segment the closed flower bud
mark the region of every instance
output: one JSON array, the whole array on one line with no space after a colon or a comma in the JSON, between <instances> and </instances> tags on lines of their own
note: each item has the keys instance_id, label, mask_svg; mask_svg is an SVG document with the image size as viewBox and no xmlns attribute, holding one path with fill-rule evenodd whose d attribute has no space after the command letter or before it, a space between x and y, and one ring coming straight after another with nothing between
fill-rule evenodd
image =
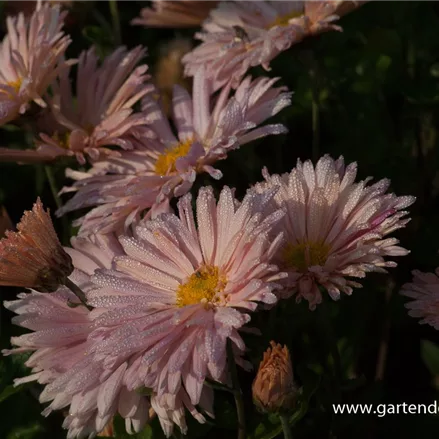
<instances>
[{"instance_id":1,"label":"closed flower bud","mask_svg":"<svg viewBox=\"0 0 439 439\"><path fill-rule=\"evenodd\" d=\"M6 237L0 240L0 285L33 288L41 292L54 292L74 270L70 256L65 252L58 239L49 214L44 209L39 197L31 211L26 211L17 227L18 232L6 231Z\"/></svg>"},{"instance_id":2,"label":"closed flower bud","mask_svg":"<svg viewBox=\"0 0 439 439\"><path fill-rule=\"evenodd\" d=\"M13 225L5 208L3 207L1 208L0 209L0 238L3 238L7 230L9 230L13 229Z\"/></svg>"},{"instance_id":3,"label":"closed flower bud","mask_svg":"<svg viewBox=\"0 0 439 439\"><path fill-rule=\"evenodd\" d=\"M267 349L260 364L258 372L252 386L253 398L255 405L263 411L268 412L273 412L286 411L290 409L294 406L296 395L296 388L294 384L292 366L289 351L287 347L271 341L271 348Z\"/></svg>"}]
</instances>

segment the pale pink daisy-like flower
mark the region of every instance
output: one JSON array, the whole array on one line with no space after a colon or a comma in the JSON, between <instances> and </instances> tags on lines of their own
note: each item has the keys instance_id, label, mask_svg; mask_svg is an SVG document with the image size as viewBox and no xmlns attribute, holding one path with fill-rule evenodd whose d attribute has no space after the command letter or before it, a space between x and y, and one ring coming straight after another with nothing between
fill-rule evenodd
<instances>
[{"instance_id":1,"label":"pale pink daisy-like flower","mask_svg":"<svg viewBox=\"0 0 439 439\"><path fill-rule=\"evenodd\" d=\"M412 272L413 276L413 282L404 284L401 291L402 294L415 300L413 300L405 305L409 310L409 315L416 318L421 318L420 323L423 324L428 324L438 330L439 330L439 268L437 268L434 273L426 273L415 270Z\"/></svg>"},{"instance_id":2,"label":"pale pink daisy-like flower","mask_svg":"<svg viewBox=\"0 0 439 439\"><path fill-rule=\"evenodd\" d=\"M118 237L126 255L114 258L112 270L97 270L91 280L100 288L89 294L89 301L95 308L92 313L94 324L100 328L103 342L97 345L93 353L97 359L102 358L105 366L111 368L128 361L130 365L126 371L126 384L129 390L145 387L153 390L152 405L160 419L165 432L169 437L176 422L185 433L184 412L185 407L201 422L205 420L196 405L212 416L212 389L205 386L205 378L227 383L227 366L226 344L230 340L238 365L247 366L242 356L246 348L239 332L250 320L249 312L254 311L259 303L274 304L278 299L272 290L280 288L279 281L284 275L270 262L282 243L282 232L276 235L271 233L284 214L281 210L265 215L265 208L273 194L248 193L240 205L228 187L222 190L216 203L212 188L201 188L196 201L196 219L193 213L190 193L181 198L178 204L178 216L170 213L163 214L153 220L140 222L134 229L132 237Z\"/></svg>"},{"instance_id":3,"label":"pale pink daisy-like flower","mask_svg":"<svg viewBox=\"0 0 439 439\"><path fill-rule=\"evenodd\" d=\"M194 36L203 42L183 58L186 68L186 74L190 76L194 75L202 65L206 69L206 73L213 81L214 90L222 87L231 78L235 78L234 87L251 67L261 65L268 70L270 62L278 55L303 39L308 36L331 30L342 30L339 26L333 24L340 16L360 3L349 1L221 1L216 9L212 10L208 19L204 22L202 31Z\"/></svg>"},{"instance_id":4,"label":"pale pink daisy-like flower","mask_svg":"<svg viewBox=\"0 0 439 439\"><path fill-rule=\"evenodd\" d=\"M182 28L199 26L207 17L211 9L217 5L218 1L201 1L181 0L177 1L161 0L154 0L152 3L152 8L143 8L140 12L141 17L133 19L131 23L135 25L140 25L152 27L182 27Z\"/></svg>"},{"instance_id":5,"label":"pale pink daisy-like flower","mask_svg":"<svg viewBox=\"0 0 439 439\"><path fill-rule=\"evenodd\" d=\"M342 156L336 161L326 155L318 161L316 167L309 160L303 163L299 160L296 167L288 174L271 176L264 170L265 182L256 184L255 190L262 192L277 187L281 188L274 198L273 209L283 208L287 213L280 227L285 232L286 240L275 261L283 270L288 272L288 277L285 282L286 290L296 294L297 299L306 298L312 310L323 300L319 287L325 288L333 300L338 300L341 292L352 294L352 287L362 287L349 278L364 278L367 272L386 272L385 267L396 267L396 262L384 260L385 256L405 256L409 251L396 245L399 241L385 236L406 225L410 220L404 218L408 212L402 210L411 205L415 201L415 197L409 196L398 197L393 194L385 194L391 182L385 178L370 186L366 186L371 178L355 183L357 164L352 163L346 167Z\"/></svg>"},{"instance_id":6,"label":"pale pink daisy-like flower","mask_svg":"<svg viewBox=\"0 0 439 439\"><path fill-rule=\"evenodd\" d=\"M68 70L64 72L53 86L54 95L50 100L50 117L45 122L46 127L40 135L41 139L37 141L37 154L56 156L74 154L81 164L85 164L85 153L93 160L97 160L101 154L111 155L119 153L107 146L117 146L123 149L133 149L130 135L145 123L145 116L139 112L134 112L133 107L142 97L153 90L153 86L147 82L150 76L146 74L148 67L144 65L136 66L145 55L146 50L139 46L129 52L125 47L120 47L104 59L100 66L94 47L82 53L79 58L76 86L76 103L72 92Z\"/></svg>"},{"instance_id":7,"label":"pale pink daisy-like flower","mask_svg":"<svg viewBox=\"0 0 439 439\"><path fill-rule=\"evenodd\" d=\"M42 107L46 106L43 96L49 86L60 72L74 61L64 61L63 56L67 47L71 41L69 37L64 35L62 31L63 22L66 12L60 13L60 6L42 5L38 4L36 9L30 18L26 19L22 13L15 17L7 17L7 34L0 46L0 125L7 123L26 112L31 102L35 102Z\"/></svg>"},{"instance_id":8,"label":"pale pink daisy-like flower","mask_svg":"<svg viewBox=\"0 0 439 439\"><path fill-rule=\"evenodd\" d=\"M287 128L280 124L260 126L266 119L276 114L290 103L290 94L282 87L276 88L272 86L278 79L259 78L252 81L249 76L239 85L233 97L229 98L230 86L225 87L214 102L211 96L209 82L201 71L194 77L193 97L182 87L175 85L173 99L173 120L178 132L176 137L168 120L154 98L146 96L143 101L143 110L148 126L156 138L148 138L146 132L142 140L144 145L131 152L122 152L120 156L96 163L89 172L68 171L68 175L78 181L68 190L78 191L57 213L61 215L67 212L89 206L98 205L77 223L81 225L80 233L108 232L128 226L136 217L145 212L149 215L166 210L170 197L183 195L191 188L198 173L206 172L216 179L222 178L221 172L212 166L217 161L227 157L228 152L265 135L285 133Z\"/></svg>"},{"instance_id":9,"label":"pale pink daisy-like flower","mask_svg":"<svg viewBox=\"0 0 439 439\"><path fill-rule=\"evenodd\" d=\"M19 315L13 318L13 323L34 331L17 337L12 337L11 342L16 348L2 352L6 355L25 352L33 352L25 364L32 369L32 373L26 377L15 380L15 385L35 381L46 386L39 398L41 403L52 402L42 413L46 416L54 410L68 408L68 413L62 426L69 430L67 437L72 438L93 436L104 428L117 412L125 419L128 432L141 431L148 418L149 400L135 392L128 391L123 381L126 364L119 365L111 369L105 368L101 362L95 361L90 353L94 345L99 342L99 334L90 335L95 328L87 308L83 306L71 306L78 300L66 287L61 287L54 293L46 294L35 291L20 294L17 300L5 302L5 307ZM109 268L114 255L121 251L119 245L115 238L95 236L89 239L72 239L73 248L66 250L72 258L75 269L69 278L88 294L97 288L89 279L97 268Z\"/></svg>"}]
</instances>

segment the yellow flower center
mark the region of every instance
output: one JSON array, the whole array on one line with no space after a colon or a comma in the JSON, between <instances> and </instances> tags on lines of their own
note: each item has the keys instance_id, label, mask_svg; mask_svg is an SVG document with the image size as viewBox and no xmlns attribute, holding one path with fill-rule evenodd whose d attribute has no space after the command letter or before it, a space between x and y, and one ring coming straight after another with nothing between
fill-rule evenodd
<instances>
[{"instance_id":1,"label":"yellow flower center","mask_svg":"<svg viewBox=\"0 0 439 439\"><path fill-rule=\"evenodd\" d=\"M330 250L330 246L321 241L315 242L310 241L296 244L287 244L282 251L282 255L284 262L287 267L294 268L301 272L305 271L312 266L323 266L327 259Z\"/></svg>"},{"instance_id":2,"label":"yellow flower center","mask_svg":"<svg viewBox=\"0 0 439 439\"><path fill-rule=\"evenodd\" d=\"M288 26L289 24L289 20L294 19L292 18L297 18L303 15L303 11L293 11L289 13L278 17L265 28L269 29L275 26Z\"/></svg>"},{"instance_id":3,"label":"yellow flower center","mask_svg":"<svg viewBox=\"0 0 439 439\"><path fill-rule=\"evenodd\" d=\"M12 88L15 92L16 93L18 93L20 89L22 83L22 79L20 78L16 79L18 80L7 82L6 85ZM4 93L9 95L11 94L3 90L0 90L0 93Z\"/></svg>"},{"instance_id":4,"label":"yellow flower center","mask_svg":"<svg viewBox=\"0 0 439 439\"><path fill-rule=\"evenodd\" d=\"M178 158L183 157L187 155L193 142L193 139L189 139L184 142L180 143L173 147L166 149L163 153L159 155L155 165L155 170L156 174L161 175L166 175L170 172L176 172L175 164Z\"/></svg>"},{"instance_id":5,"label":"yellow flower center","mask_svg":"<svg viewBox=\"0 0 439 439\"><path fill-rule=\"evenodd\" d=\"M219 302L218 294L224 290L227 282L225 276L219 274L219 270L218 267L210 266L203 266L190 276L186 283L180 285L177 291L177 306L182 307L199 303L203 303L207 307Z\"/></svg>"},{"instance_id":6,"label":"yellow flower center","mask_svg":"<svg viewBox=\"0 0 439 439\"><path fill-rule=\"evenodd\" d=\"M58 132L55 132L55 133L52 137L55 142L57 142L58 145L65 149L69 149L69 144L70 132L66 132L62 134L58 134Z\"/></svg>"}]
</instances>

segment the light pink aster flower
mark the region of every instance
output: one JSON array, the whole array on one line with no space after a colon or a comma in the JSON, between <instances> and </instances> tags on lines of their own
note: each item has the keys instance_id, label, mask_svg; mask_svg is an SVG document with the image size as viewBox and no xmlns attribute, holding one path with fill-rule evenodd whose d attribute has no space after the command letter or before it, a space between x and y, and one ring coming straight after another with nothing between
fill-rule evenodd
<instances>
[{"instance_id":1,"label":"light pink aster flower","mask_svg":"<svg viewBox=\"0 0 439 439\"><path fill-rule=\"evenodd\" d=\"M360 2L348 1L221 1L217 8L211 11L210 16L203 24L203 31L194 36L203 42L183 58L186 68L186 75L193 76L201 66L205 67L207 75L213 80L213 85L215 90L221 87L231 78L235 79L234 87L244 75L250 67L261 65L268 70L270 61L280 53L286 50L306 37L330 30L342 30L332 23L338 19L340 15L357 6Z\"/></svg>"},{"instance_id":2,"label":"light pink aster flower","mask_svg":"<svg viewBox=\"0 0 439 439\"><path fill-rule=\"evenodd\" d=\"M288 290L296 293L298 300L305 298L313 309L323 300L319 287L325 288L333 300L340 298L340 291L350 295L353 287L362 287L349 278L362 278L370 271L386 272L385 267L396 267L396 262L384 260L385 256L405 256L408 251L396 245L399 241L385 236L406 225L410 220L403 218L408 214L403 209L411 205L416 197L406 196L398 197L393 194L385 194L391 182L385 178L370 186L366 186L371 178L355 183L357 164L352 163L346 167L341 156L337 161L325 155L315 166L309 160L303 163L299 160L296 167L288 174L271 176L264 170L265 181L256 185L255 190L262 192L277 187L281 188L274 198L273 209L283 208L287 213L281 227L286 236L286 242L274 261L289 274L285 284Z\"/></svg>"},{"instance_id":3,"label":"light pink aster flower","mask_svg":"<svg viewBox=\"0 0 439 439\"><path fill-rule=\"evenodd\" d=\"M284 215L280 210L265 216L265 208L272 194L248 194L240 205L228 187L222 190L217 204L211 187L201 189L196 201L196 220L193 214L190 193L181 198L178 204L178 216L168 213L153 220L141 222L135 229L133 237L119 237L125 255L114 258L113 270L97 270L92 280L99 288L89 294L89 301L95 308L92 312L95 325L101 328L100 335L104 341L98 345L93 353L97 359L102 357L105 366L110 369L126 362L130 364L126 371L126 384L129 390L145 387L153 390L152 405L160 419L165 432L169 437L174 422L185 432L184 407L201 422L205 420L195 407L199 407L212 415L212 390L204 385L205 378L226 382L226 342L231 340L238 365L247 366L242 357L246 347L238 331L251 320L248 312L254 311L259 303L274 304L278 297L271 291L281 286L277 283L283 276L271 262L282 241L282 233L272 236L271 231Z\"/></svg>"},{"instance_id":4,"label":"light pink aster flower","mask_svg":"<svg viewBox=\"0 0 439 439\"><path fill-rule=\"evenodd\" d=\"M99 206L78 221L81 226L80 233L107 232L128 226L136 216L147 211L148 215L166 210L170 197L183 195L190 189L198 173L206 172L216 179L222 178L221 172L211 166L218 160L226 158L229 151L260 137L287 132L285 126L278 124L258 126L290 103L290 95L283 87L277 88L272 87L277 79L259 78L253 81L248 76L238 87L233 97L229 98L230 86L224 88L213 105L209 84L201 70L194 78L193 97L182 87L175 85L173 99L173 120L178 132L176 136L157 102L151 96L146 96L143 101L144 116L156 139L143 137L143 150L139 145L134 152L122 152L120 157L113 157L95 164L90 171L83 173L68 170L68 175L78 180L70 190L79 191L56 213L61 215L67 212L89 206Z\"/></svg>"},{"instance_id":5,"label":"light pink aster flower","mask_svg":"<svg viewBox=\"0 0 439 439\"><path fill-rule=\"evenodd\" d=\"M43 107L47 106L42 97L49 86L60 72L73 61L65 62L63 56L65 51L71 40L63 34L62 29L65 12L60 13L60 6L42 5L38 4L37 8L30 18L26 19L22 13L15 17L7 17L7 34L0 46L0 126L25 113L32 101Z\"/></svg>"},{"instance_id":6,"label":"light pink aster flower","mask_svg":"<svg viewBox=\"0 0 439 439\"><path fill-rule=\"evenodd\" d=\"M135 25L142 25L152 27L195 27L200 25L207 17L211 9L217 5L218 1L201 1L181 0L177 1L161 0L154 0L152 3L153 8L143 8L140 12L141 17L133 19L131 23Z\"/></svg>"},{"instance_id":7,"label":"light pink aster flower","mask_svg":"<svg viewBox=\"0 0 439 439\"><path fill-rule=\"evenodd\" d=\"M413 276L413 283L407 283L402 287L401 294L409 297L415 299L405 305L409 310L409 315L416 318L421 318L420 323L423 324L429 324L439 331L439 268L433 273L426 273L415 270L412 272Z\"/></svg>"},{"instance_id":8,"label":"light pink aster flower","mask_svg":"<svg viewBox=\"0 0 439 439\"><path fill-rule=\"evenodd\" d=\"M40 135L41 139L37 143L37 153L48 156L75 155L81 164L85 164L85 153L93 160L97 160L101 154L119 154L107 146L116 145L123 149L133 149L130 135L146 122L143 113L135 113L133 107L143 96L153 90L153 86L146 81L151 77L145 73L149 67L145 65L135 66L147 53L140 45L129 52L124 46L118 48L99 65L94 47L80 54L76 84L76 101L72 93L68 70L64 72L53 86L54 95L50 100L50 117L45 122L46 127Z\"/></svg>"},{"instance_id":9,"label":"light pink aster flower","mask_svg":"<svg viewBox=\"0 0 439 439\"><path fill-rule=\"evenodd\" d=\"M43 412L46 417L51 411L68 408L68 413L62 426L69 430L67 438L88 437L102 430L117 412L125 419L128 432L141 430L148 418L149 400L135 392L128 391L122 380L127 364L118 365L111 369L104 367L102 362L95 361L90 353L94 345L99 342L98 334L91 335L95 327L90 318L90 313L85 306L69 307L69 302L77 302L76 296L64 287L60 287L55 293L46 294L35 291L20 294L17 300L5 302L5 307L19 315L13 318L13 323L34 331L17 337L12 337L11 342L16 348L2 352L6 355L25 352L33 352L25 364L33 370L29 376L15 380L15 385L27 382L35 381L46 386L39 398L41 403L52 402ZM121 251L119 245L113 238L96 236L91 239L77 239L72 241L74 248L65 250L71 255L75 269L69 278L88 294L97 288L90 281L90 277L97 268L110 267L113 256Z\"/></svg>"}]
</instances>

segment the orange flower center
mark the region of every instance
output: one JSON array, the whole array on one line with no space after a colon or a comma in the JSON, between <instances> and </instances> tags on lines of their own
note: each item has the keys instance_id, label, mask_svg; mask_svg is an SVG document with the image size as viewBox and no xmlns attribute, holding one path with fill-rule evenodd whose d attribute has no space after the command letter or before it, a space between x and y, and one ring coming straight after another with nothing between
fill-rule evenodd
<instances>
[{"instance_id":1,"label":"orange flower center","mask_svg":"<svg viewBox=\"0 0 439 439\"><path fill-rule=\"evenodd\" d=\"M297 18L303 15L303 11L293 11L289 13L278 17L265 28L269 29L276 26L288 26L289 24L289 20L294 19L292 18Z\"/></svg>"},{"instance_id":2,"label":"orange flower center","mask_svg":"<svg viewBox=\"0 0 439 439\"><path fill-rule=\"evenodd\" d=\"M201 303L207 308L219 302L218 292L219 293L223 291L227 283L227 281L224 275L220 275L218 267L210 266L203 266L190 276L186 283L180 285L177 291L177 306L180 307Z\"/></svg>"},{"instance_id":3,"label":"orange flower center","mask_svg":"<svg viewBox=\"0 0 439 439\"><path fill-rule=\"evenodd\" d=\"M166 175L171 172L176 172L175 164L178 158L183 157L187 155L193 142L193 139L189 139L185 141L180 143L173 147L166 149L163 153L159 155L155 165L155 170L156 174L161 175Z\"/></svg>"},{"instance_id":4,"label":"orange flower center","mask_svg":"<svg viewBox=\"0 0 439 439\"><path fill-rule=\"evenodd\" d=\"M69 149L69 146L70 132L66 132L62 134L58 134L58 132L55 132L55 133L52 137L55 142L57 142L58 145L65 149Z\"/></svg>"},{"instance_id":5,"label":"orange flower center","mask_svg":"<svg viewBox=\"0 0 439 439\"><path fill-rule=\"evenodd\" d=\"M296 268L297 270L302 272L307 270L310 266L323 266L327 259L330 250L330 246L320 241L315 242L311 241L307 242L294 244L287 244L282 251L282 257L286 266L290 268Z\"/></svg>"}]
</instances>

